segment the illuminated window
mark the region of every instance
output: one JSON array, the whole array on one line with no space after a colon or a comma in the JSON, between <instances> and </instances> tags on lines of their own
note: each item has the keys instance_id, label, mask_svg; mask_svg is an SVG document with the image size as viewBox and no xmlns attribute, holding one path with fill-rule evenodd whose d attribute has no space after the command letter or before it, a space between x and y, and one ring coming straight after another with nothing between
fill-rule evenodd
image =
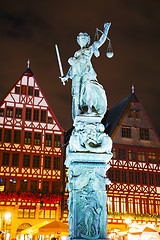
<instances>
[{"instance_id":1,"label":"illuminated window","mask_svg":"<svg viewBox=\"0 0 160 240\"><path fill-rule=\"evenodd\" d=\"M131 127L122 127L122 138L131 138Z\"/></svg>"},{"instance_id":2,"label":"illuminated window","mask_svg":"<svg viewBox=\"0 0 160 240\"><path fill-rule=\"evenodd\" d=\"M34 135L34 145L41 145L41 133L39 133L35 132Z\"/></svg>"},{"instance_id":3,"label":"illuminated window","mask_svg":"<svg viewBox=\"0 0 160 240\"><path fill-rule=\"evenodd\" d=\"M22 109L18 108L16 108L15 117L16 118L20 118L21 120L22 116Z\"/></svg>"},{"instance_id":4,"label":"illuminated window","mask_svg":"<svg viewBox=\"0 0 160 240\"><path fill-rule=\"evenodd\" d=\"M140 128L140 140L149 140L149 129L146 129Z\"/></svg>"},{"instance_id":5,"label":"illuminated window","mask_svg":"<svg viewBox=\"0 0 160 240\"><path fill-rule=\"evenodd\" d=\"M43 192L48 193L49 191L49 181L43 181L43 186L42 190Z\"/></svg>"},{"instance_id":6,"label":"illuminated window","mask_svg":"<svg viewBox=\"0 0 160 240\"><path fill-rule=\"evenodd\" d=\"M129 112L128 117L136 119L140 119L140 111L138 110L130 109Z\"/></svg>"},{"instance_id":7,"label":"illuminated window","mask_svg":"<svg viewBox=\"0 0 160 240\"><path fill-rule=\"evenodd\" d=\"M126 170L122 170L122 181L123 183L127 183L127 171Z\"/></svg>"},{"instance_id":8,"label":"illuminated window","mask_svg":"<svg viewBox=\"0 0 160 240\"><path fill-rule=\"evenodd\" d=\"M128 117L134 118L134 111L135 110L131 109L130 108Z\"/></svg>"},{"instance_id":9,"label":"illuminated window","mask_svg":"<svg viewBox=\"0 0 160 240\"><path fill-rule=\"evenodd\" d=\"M26 120L29 120L30 121L32 117L32 109L30 108L26 108Z\"/></svg>"},{"instance_id":10,"label":"illuminated window","mask_svg":"<svg viewBox=\"0 0 160 240\"><path fill-rule=\"evenodd\" d=\"M30 155L24 154L23 157L23 167L28 167L29 169L30 165Z\"/></svg>"},{"instance_id":11,"label":"illuminated window","mask_svg":"<svg viewBox=\"0 0 160 240\"><path fill-rule=\"evenodd\" d=\"M119 153L119 159L122 160L126 160L126 149L122 149L120 148L118 149Z\"/></svg>"},{"instance_id":12,"label":"illuminated window","mask_svg":"<svg viewBox=\"0 0 160 240\"><path fill-rule=\"evenodd\" d=\"M7 107L6 112L6 117L13 117L13 108L9 107Z\"/></svg>"},{"instance_id":13,"label":"illuminated window","mask_svg":"<svg viewBox=\"0 0 160 240\"><path fill-rule=\"evenodd\" d=\"M156 157L156 153L150 152L148 154L148 159L149 163L157 163Z\"/></svg>"},{"instance_id":14,"label":"illuminated window","mask_svg":"<svg viewBox=\"0 0 160 240\"><path fill-rule=\"evenodd\" d=\"M138 151L137 156L137 160L141 162L146 162L146 155L144 151Z\"/></svg>"},{"instance_id":15,"label":"illuminated window","mask_svg":"<svg viewBox=\"0 0 160 240\"><path fill-rule=\"evenodd\" d=\"M20 190L23 192L27 192L27 188L28 182L26 179L21 179L20 184Z\"/></svg>"},{"instance_id":16,"label":"illuminated window","mask_svg":"<svg viewBox=\"0 0 160 240\"><path fill-rule=\"evenodd\" d=\"M0 109L0 116L4 116L4 109Z\"/></svg>"},{"instance_id":17,"label":"illuminated window","mask_svg":"<svg viewBox=\"0 0 160 240\"><path fill-rule=\"evenodd\" d=\"M13 153L12 156L12 166L18 167L19 165L19 154L15 153Z\"/></svg>"},{"instance_id":18,"label":"illuminated window","mask_svg":"<svg viewBox=\"0 0 160 240\"><path fill-rule=\"evenodd\" d=\"M113 159L117 159L117 149L115 148L114 147L112 151L113 155Z\"/></svg>"},{"instance_id":19,"label":"illuminated window","mask_svg":"<svg viewBox=\"0 0 160 240\"><path fill-rule=\"evenodd\" d=\"M148 200L146 199L142 199L141 203L142 207L142 214L144 214L148 213L147 207L148 203Z\"/></svg>"},{"instance_id":20,"label":"illuminated window","mask_svg":"<svg viewBox=\"0 0 160 240\"><path fill-rule=\"evenodd\" d=\"M40 219L44 218L48 218L55 219L56 215L56 211L54 210L49 210L51 209L47 210L49 209L44 209L39 212L39 217Z\"/></svg>"},{"instance_id":21,"label":"illuminated window","mask_svg":"<svg viewBox=\"0 0 160 240\"><path fill-rule=\"evenodd\" d=\"M6 178L0 178L0 185L1 191L4 191L6 186Z\"/></svg>"},{"instance_id":22,"label":"illuminated window","mask_svg":"<svg viewBox=\"0 0 160 240\"><path fill-rule=\"evenodd\" d=\"M128 198L128 211L129 213L133 213L134 212L133 207L133 198Z\"/></svg>"},{"instance_id":23,"label":"illuminated window","mask_svg":"<svg viewBox=\"0 0 160 240\"><path fill-rule=\"evenodd\" d=\"M140 112L141 111L137 110L136 109L135 114L136 119L140 119Z\"/></svg>"},{"instance_id":24,"label":"illuminated window","mask_svg":"<svg viewBox=\"0 0 160 240\"><path fill-rule=\"evenodd\" d=\"M126 198L123 198L122 196L121 201L121 213L126 213Z\"/></svg>"},{"instance_id":25,"label":"illuminated window","mask_svg":"<svg viewBox=\"0 0 160 240\"><path fill-rule=\"evenodd\" d=\"M34 219L35 217L35 209L28 209L22 208L24 209L19 208L18 211L18 218L29 218Z\"/></svg>"},{"instance_id":26,"label":"illuminated window","mask_svg":"<svg viewBox=\"0 0 160 240\"><path fill-rule=\"evenodd\" d=\"M10 143L11 141L11 135L12 131L9 129L5 129L4 134L4 142Z\"/></svg>"},{"instance_id":27,"label":"illuminated window","mask_svg":"<svg viewBox=\"0 0 160 240\"><path fill-rule=\"evenodd\" d=\"M19 131L15 130L14 133L14 143L20 143L21 139L21 131Z\"/></svg>"},{"instance_id":28,"label":"illuminated window","mask_svg":"<svg viewBox=\"0 0 160 240\"><path fill-rule=\"evenodd\" d=\"M33 155L33 168L39 168L40 166L40 155Z\"/></svg>"},{"instance_id":29,"label":"illuminated window","mask_svg":"<svg viewBox=\"0 0 160 240\"><path fill-rule=\"evenodd\" d=\"M31 137L32 139L32 132L26 132L25 130L24 140L24 144L29 144L30 146L31 143L31 139L32 141Z\"/></svg>"},{"instance_id":30,"label":"illuminated window","mask_svg":"<svg viewBox=\"0 0 160 240\"><path fill-rule=\"evenodd\" d=\"M31 180L30 189L31 192L36 192L37 191L38 183L36 180Z\"/></svg>"},{"instance_id":31,"label":"illuminated window","mask_svg":"<svg viewBox=\"0 0 160 240\"><path fill-rule=\"evenodd\" d=\"M25 95L26 93L26 87L27 86L23 85L21 87L21 94Z\"/></svg>"},{"instance_id":32,"label":"illuminated window","mask_svg":"<svg viewBox=\"0 0 160 240\"><path fill-rule=\"evenodd\" d=\"M142 172L142 184L144 185L148 185L148 181L147 174L146 172Z\"/></svg>"},{"instance_id":33,"label":"illuminated window","mask_svg":"<svg viewBox=\"0 0 160 240\"><path fill-rule=\"evenodd\" d=\"M128 153L128 160L131 161L136 161L136 151L134 150L129 150Z\"/></svg>"},{"instance_id":34,"label":"illuminated window","mask_svg":"<svg viewBox=\"0 0 160 240\"><path fill-rule=\"evenodd\" d=\"M46 122L46 111L45 110L41 110L41 122Z\"/></svg>"},{"instance_id":35,"label":"illuminated window","mask_svg":"<svg viewBox=\"0 0 160 240\"><path fill-rule=\"evenodd\" d=\"M156 214L159 215L160 215L160 200L157 200L155 201L156 205Z\"/></svg>"},{"instance_id":36,"label":"illuminated window","mask_svg":"<svg viewBox=\"0 0 160 240\"><path fill-rule=\"evenodd\" d=\"M61 135L54 135L54 147L61 147Z\"/></svg>"},{"instance_id":37,"label":"illuminated window","mask_svg":"<svg viewBox=\"0 0 160 240\"><path fill-rule=\"evenodd\" d=\"M39 97L39 90L35 89L35 96L38 97Z\"/></svg>"},{"instance_id":38,"label":"illuminated window","mask_svg":"<svg viewBox=\"0 0 160 240\"><path fill-rule=\"evenodd\" d=\"M52 146L52 134L45 134L45 146Z\"/></svg>"},{"instance_id":39,"label":"illuminated window","mask_svg":"<svg viewBox=\"0 0 160 240\"><path fill-rule=\"evenodd\" d=\"M44 169L51 169L51 157L49 156L45 156L44 163Z\"/></svg>"},{"instance_id":40,"label":"illuminated window","mask_svg":"<svg viewBox=\"0 0 160 240\"><path fill-rule=\"evenodd\" d=\"M140 214L140 199L135 198L135 212L136 214Z\"/></svg>"},{"instance_id":41,"label":"illuminated window","mask_svg":"<svg viewBox=\"0 0 160 240\"><path fill-rule=\"evenodd\" d=\"M154 212L154 207L155 205L154 200L149 200L149 214L154 214L155 210Z\"/></svg>"},{"instance_id":42,"label":"illuminated window","mask_svg":"<svg viewBox=\"0 0 160 240\"><path fill-rule=\"evenodd\" d=\"M139 172L135 172L135 183L137 184L141 184L141 173Z\"/></svg>"},{"instance_id":43,"label":"illuminated window","mask_svg":"<svg viewBox=\"0 0 160 240\"><path fill-rule=\"evenodd\" d=\"M119 197L114 197L114 212L120 212L119 205Z\"/></svg>"},{"instance_id":44,"label":"illuminated window","mask_svg":"<svg viewBox=\"0 0 160 240\"><path fill-rule=\"evenodd\" d=\"M113 197L109 197L108 196L107 201L108 212L113 212Z\"/></svg>"},{"instance_id":45,"label":"illuminated window","mask_svg":"<svg viewBox=\"0 0 160 240\"><path fill-rule=\"evenodd\" d=\"M53 165L54 169L59 170L60 168L60 157L54 157L54 167Z\"/></svg>"},{"instance_id":46,"label":"illuminated window","mask_svg":"<svg viewBox=\"0 0 160 240\"><path fill-rule=\"evenodd\" d=\"M2 166L9 166L9 162L10 154L11 153L3 152L2 162Z\"/></svg>"},{"instance_id":47,"label":"illuminated window","mask_svg":"<svg viewBox=\"0 0 160 240\"><path fill-rule=\"evenodd\" d=\"M18 218L23 218L23 209L18 209Z\"/></svg>"},{"instance_id":48,"label":"illuminated window","mask_svg":"<svg viewBox=\"0 0 160 240\"><path fill-rule=\"evenodd\" d=\"M34 110L33 121L39 121L39 110L35 109Z\"/></svg>"},{"instance_id":49,"label":"illuminated window","mask_svg":"<svg viewBox=\"0 0 160 240\"><path fill-rule=\"evenodd\" d=\"M155 185L154 173L149 173L149 181L150 185Z\"/></svg>"},{"instance_id":50,"label":"illuminated window","mask_svg":"<svg viewBox=\"0 0 160 240\"><path fill-rule=\"evenodd\" d=\"M52 193L59 193L59 182L53 181L52 184Z\"/></svg>"},{"instance_id":51,"label":"illuminated window","mask_svg":"<svg viewBox=\"0 0 160 240\"><path fill-rule=\"evenodd\" d=\"M28 95L33 96L33 87L29 86L28 87Z\"/></svg>"}]
</instances>

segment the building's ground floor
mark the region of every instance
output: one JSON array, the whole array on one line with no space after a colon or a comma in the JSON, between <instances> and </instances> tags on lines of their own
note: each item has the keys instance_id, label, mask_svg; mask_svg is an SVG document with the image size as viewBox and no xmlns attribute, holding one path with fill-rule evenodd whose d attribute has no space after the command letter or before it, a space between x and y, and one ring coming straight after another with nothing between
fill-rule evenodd
<instances>
[{"instance_id":1,"label":"building's ground floor","mask_svg":"<svg viewBox=\"0 0 160 240\"><path fill-rule=\"evenodd\" d=\"M0 239L3 240L12 240L16 238L18 240L26 240L31 238L31 234L28 234L25 236L20 233L25 229L34 226L39 225L37 226L42 226L53 221L60 221L61 215L61 208L59 203L44 204L42 209L41 203L37 203L30 201L26 199L25 201L21 202L20 201L16 202L14 201L0 202L0 232L1 230Z\"/></svg>"}]
</instances>

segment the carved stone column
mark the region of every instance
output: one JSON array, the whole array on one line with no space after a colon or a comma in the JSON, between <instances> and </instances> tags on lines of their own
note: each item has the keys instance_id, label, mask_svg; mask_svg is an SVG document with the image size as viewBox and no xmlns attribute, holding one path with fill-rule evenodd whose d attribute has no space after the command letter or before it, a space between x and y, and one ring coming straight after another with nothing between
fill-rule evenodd
<instances>
[{"instance_id":1,"label":"carved stone column","mask_svg":"<svg viewBox=\"0 0 160 240\"><path fill-rule=\"evenodd\" d=\"M68 198L69 215L68 219L69 221L70 239L108 239L107 230L107 215L106 204L107 198L106 185L111 183L106 177L106 172L110 167L108 163L112 156L111 150L112 142L109 136L104 133L104 128L101 122L101 118L93 116L83 116L77 116L74 124L75 128L73 131L67 150L67 157L65 163L68 169L68 176L69 182L67 186L69 190L69 200Z\"/></svg>"}]
</instances>

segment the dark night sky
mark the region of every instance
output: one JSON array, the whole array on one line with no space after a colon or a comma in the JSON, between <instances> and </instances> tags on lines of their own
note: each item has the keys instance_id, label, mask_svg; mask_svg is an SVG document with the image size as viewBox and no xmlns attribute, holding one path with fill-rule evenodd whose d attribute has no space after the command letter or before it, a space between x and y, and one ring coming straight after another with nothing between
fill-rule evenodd
<instances>
[{"instance_id":1,"label":"dark night sky","mask_svg":"<svg viewBox=\"0 0 160 240\"><path fill-rule=\"evenodd\" d=\"M111 107L129 95L131 91L131 85L135 84L135 93L142 104L155 128L160 134L160 110L159 106L160 100L160 69L159 65L160 47L160 0L98 0L83 0L79 1L73 0L27 0L9 0L5 1L0 1L0 100L4 97L27 68L26 60L29 58L31 62L30 67L43 92L52 108L59 122L66 131L72 126L71 109L71 81L64 87L60 81L59 76L59 70L54 47L55 42L58 44L65 74L70 66L67 61L79 47L75 40L79 32L88 32L93 42L96 27L102 30L105 22L111 21L112 23L109 33L114 51L115 55L112 59L108 59L105 55L107 47L107 42L100 49L101 54L99 58L92 57L92 62L95 70L98 75L98 80L105 88L108 100L108 106Z\"/></svg>"}]
</instances>

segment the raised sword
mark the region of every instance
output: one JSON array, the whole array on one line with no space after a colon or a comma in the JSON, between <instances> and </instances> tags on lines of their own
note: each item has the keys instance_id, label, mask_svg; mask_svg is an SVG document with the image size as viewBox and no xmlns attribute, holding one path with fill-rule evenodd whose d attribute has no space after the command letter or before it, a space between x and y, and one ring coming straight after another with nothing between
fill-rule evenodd
<instances>
[{"instance_id":1,"label":"raised sword","mask_svg":"<svg viewBox=\"0 0 160 240\"><path fill-rule=\"evenodd\" d=\"M58 46L56 43L55 46L58 62L60 71L60 76L63 77L64 75L61 61L59 51ZM65 82L63 82L63 85L65 85Z\"/></svg>"}]
</instances>

